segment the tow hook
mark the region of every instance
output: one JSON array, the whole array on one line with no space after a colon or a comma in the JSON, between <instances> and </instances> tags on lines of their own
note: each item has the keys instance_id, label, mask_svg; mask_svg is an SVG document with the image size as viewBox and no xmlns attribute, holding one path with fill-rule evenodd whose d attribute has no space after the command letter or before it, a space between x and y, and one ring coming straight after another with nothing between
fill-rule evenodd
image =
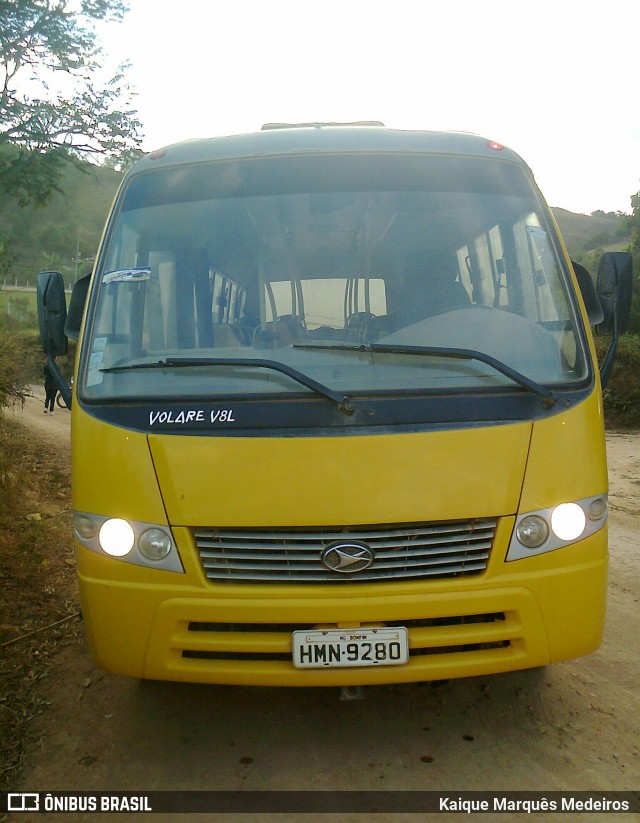
<instances>
[{"instance_id":1,"label":"tow hook","mask_svg":"<svg viewBox=\"0 0 640 823\"><path fill-rule=\"evenodd\" d=\"M339 699L342 701L346 701L363 700L365 696L364 687L360 686L342 686L340 689L340 694Z\"/></svg>"}]
</instances>

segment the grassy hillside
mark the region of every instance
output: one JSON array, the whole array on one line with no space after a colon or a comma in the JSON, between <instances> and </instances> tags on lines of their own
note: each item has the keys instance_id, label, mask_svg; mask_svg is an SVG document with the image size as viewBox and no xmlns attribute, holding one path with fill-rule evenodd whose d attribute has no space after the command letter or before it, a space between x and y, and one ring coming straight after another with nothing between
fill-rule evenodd
<instances>
[{"instance_id":1,"label":"grassy hillside","mask_svg":"<svg viewBox=\"0 0 640 823\"><path fill-rule=\"evenodd\" d=\"M626 250L630 243L630 236L619 216L614 214L598 214L588 215L574 213L561 208L553 208L552 210L569 251L573 259L583 263L582 257L589 252L599 249L611 251L619 251Z\"/></svg>"},{"instance_id":2,"label":"grassy hillside","mask_svg":"<svg viewBox=\"0 0 640 823\"><path fill-rule=\"evenodd\" d=\"M0 289L0 331L9 330L14 327L18 327L24 330L37 331L38 327L36 295L36 290L15 289L7 287Z\"/></svg>"},{"instance_id":3,"label":"grassy hillside","mask_svg":"<svg viewBox=\"0 0 640 823\"><path fill-rule=\"evenodd\" d=\"M15 203L0 204L0 248L5 244L1 284L6 279L7 285L26 285L27 279L32 286L35 275L39 270L52 269L61 270L67 281L74 281L77 270L82 271L84 261L91 259L95 254L107 215L116 192L122 178L121 174L110 169L84 164L81 169L71 165L66 168L60 189L44 208L16 208Z\"/></svg>"}]
</instances>

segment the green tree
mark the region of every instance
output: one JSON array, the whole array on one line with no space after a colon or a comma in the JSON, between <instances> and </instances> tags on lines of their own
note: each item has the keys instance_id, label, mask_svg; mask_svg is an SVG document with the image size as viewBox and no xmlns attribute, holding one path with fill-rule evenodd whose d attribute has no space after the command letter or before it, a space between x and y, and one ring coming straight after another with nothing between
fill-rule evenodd
<instances>
[{"instance_id":1,"label":"green tree","mask_svg":"<svg viewBox=\"0 0 640 823\"><path fill-rule=\"evenodd\" d=\"M0 194L21 205L46 202L56 188L65 164L78 158L99 159L114 157L126 158L139 148L139 122L130 106L131 93L124 76L125 66L100 87L93 80L99 73L102 52L97 43L96 23L119 21L126 10L126 0L0 0ZM48 90L60 77L64 78L65 92Z\"/></svg>"}]
</instances>

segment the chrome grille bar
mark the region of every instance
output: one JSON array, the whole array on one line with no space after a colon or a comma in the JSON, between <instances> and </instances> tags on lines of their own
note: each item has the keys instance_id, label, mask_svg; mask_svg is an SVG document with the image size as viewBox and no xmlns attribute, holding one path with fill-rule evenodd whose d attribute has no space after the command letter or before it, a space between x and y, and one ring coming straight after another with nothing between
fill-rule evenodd
<instances>
[{"instance_id":1,"label":"chrome grille bar","mask_svg":"<svg viewBox=\"0 0 640 823\"><path fill-rule=\"evenodd\" d=\"M468 521L375 527L351 527L340 530L311 529L304 531L298 529L254 530L195 528L193 534L205 574L211 580L266 582L321 582L325 583L368 582L375 580L434 578L478 574L486 569L495 533L496 521L492 519ZM374 562L368 569L352 574L341 574L324 567L320 558L324 549L333 543L355 541L367 544L375 554Z\"/></svg>"}]
</instances>

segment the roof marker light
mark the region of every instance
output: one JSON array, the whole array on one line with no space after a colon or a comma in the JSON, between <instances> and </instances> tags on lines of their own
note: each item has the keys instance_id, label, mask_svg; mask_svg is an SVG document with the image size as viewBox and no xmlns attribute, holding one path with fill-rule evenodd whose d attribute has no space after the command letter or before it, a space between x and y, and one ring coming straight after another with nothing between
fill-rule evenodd
<instances>
[{"instance_id":1,"label":"roof marker light","mask_svg":"<svg viewBox=\"0 0 640 823\"><path fill-rule=\"evenodd\" d=\"M490 149L496 150L498 151L503 149L504 147L503 145L495 141L488 141L488 145Z\"/></svg>"}]
</instances>

